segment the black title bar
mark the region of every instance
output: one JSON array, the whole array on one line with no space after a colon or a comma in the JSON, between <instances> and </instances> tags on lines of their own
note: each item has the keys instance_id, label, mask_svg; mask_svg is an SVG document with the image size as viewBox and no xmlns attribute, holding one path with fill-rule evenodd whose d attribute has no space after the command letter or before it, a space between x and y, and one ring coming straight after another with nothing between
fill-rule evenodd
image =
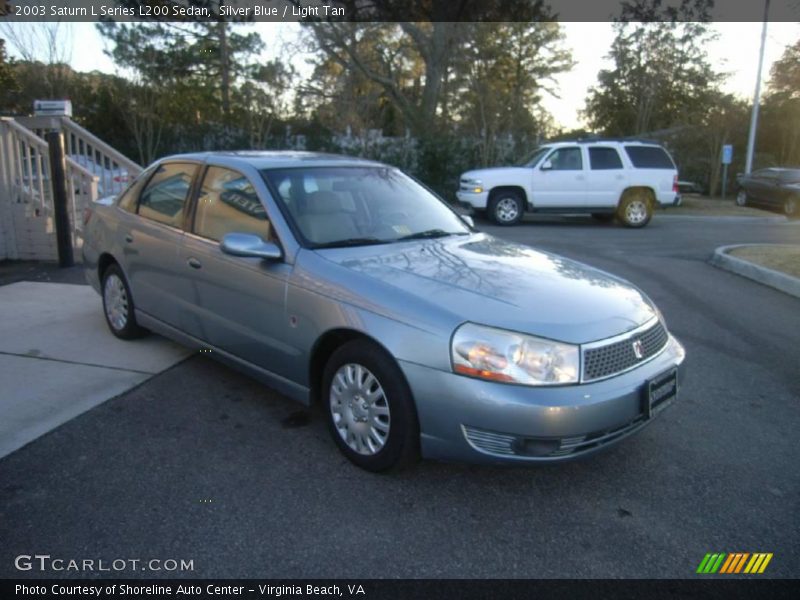
<instances>
[{"instance_id":1,"label":"black title bar","mask_svg":"<svg viewBox=\"0 0 800 600\"><path fill-rule=\"evenodd\" d=\"M14 21L40 21L95 22L103 20L126 21L213 21L221 19L234 21L295 22L306 20L327 21L399 22L404 21L429 22L453 22L594 21L599 22L619 20L642 21L762 21L764 14L764 1L722 0L695 0L688 2L673 0L334 0L72 0L68 1L24 0L0 0L0 19ZM769 21L800 21L800 0L770 0Z\"/></svg>"}]
</instances>

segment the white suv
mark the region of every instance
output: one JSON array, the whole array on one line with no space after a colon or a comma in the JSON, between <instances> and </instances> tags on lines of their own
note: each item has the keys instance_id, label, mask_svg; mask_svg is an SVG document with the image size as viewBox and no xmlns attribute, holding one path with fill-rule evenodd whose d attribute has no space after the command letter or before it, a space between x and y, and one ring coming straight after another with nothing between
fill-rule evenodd
<instances>
[{"instance_id":1,"label":"white suv","mask_svg":"<svg viewBox=\"0 0 800 600\"><path fill-rule=\"evenodd\" d=\"M561 213L589 213L601 220L612 220L615 216L628 227L644 227L650 220L656 205L671 206L680 204L677 169L668 152L657 143L640 140L610 140L591 139L547 144L534 151L520 166L472 170L461 175L457 197L461 204L480 212L485 211L487 217L501 225L511 225L520 221L525 211Z\"/></svg>"}]
</instances>

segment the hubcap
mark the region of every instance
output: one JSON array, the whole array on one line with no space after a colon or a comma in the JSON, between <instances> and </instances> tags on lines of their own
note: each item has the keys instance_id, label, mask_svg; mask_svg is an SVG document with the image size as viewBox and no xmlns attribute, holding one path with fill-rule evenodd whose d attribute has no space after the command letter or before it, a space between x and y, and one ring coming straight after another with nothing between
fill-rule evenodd
<instances>
[{"instance_id":1,"label":"hubcap","mask_svg":"<svg viewBox=\"0 0 800 600\"><path fill-rule=\"evenodd\" d=\"M123 329L127 323L128 305L128 300L124 284L120 278L115 274L111 274L106 279L104 287L104 299L106 316L109 322L115 331L119 331Z\"/></svg>"},{"instance_id":2,"label":"hubcap","mask_svg":"<svg viewBox=\"0 0 800 600\"><path fill-rule=\"evenodd\" d=\"M499 221L508 222L515 220L519 214L519 210L518 203L512 198L504 198L499 200L496 206L495 213Z\"/></svg>"},{"instance_id":3,"label":"hubcap","mask_svg":"<svg viewBox=\"0 0 800 600\"><path fill-rule=\"evenodd\" d=\"M365 367L356 363L349 363L340 367L334 375L330 388L330 408L335 427L342 440L355 452L367 456L376 454L383 448L388 438L390 426L390 413L387 398L377 378Z\"/></svg>"},{"instance_id":4,"label":"hubcap","mask_svg":"<svg viewBox=\"0 0 800 600\"><path fill-rule=\"evenodd\" d=\"M647 206L645 202L641 200L632 200L627 206L625 212L628 222L632 224L638 224L644 221L647 217Z\"/></svg>"}]
</instances>

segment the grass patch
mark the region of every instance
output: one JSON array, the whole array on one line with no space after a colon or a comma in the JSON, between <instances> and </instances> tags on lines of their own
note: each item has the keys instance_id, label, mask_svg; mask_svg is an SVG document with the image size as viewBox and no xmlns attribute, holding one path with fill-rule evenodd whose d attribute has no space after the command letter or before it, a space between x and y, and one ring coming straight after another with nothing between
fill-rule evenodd
<instances>
[{"instance_id":1,"label":"grass patch","mask_svg":"<svg viewBox=\"0 0 800 600\"><path fill-rule=\"evenodd\" d=\"M783 273L800 279L800 246L786 245L749 245L731 249L727 253L736 257Z\"/></svg>"},{"instance_id":2,"label":"grass patch","mask_svg":"<svg viewBox=\"0 0 800 600\"><path fill-rule=\"evenodd\" d=\"M732 198L727 198L725 201L720 198L712 198L694 195L683 195L681 207L669 207L663 210L663 214L710 216L775 216L775 213L748 206L742 207L737 206Z\"/></svg>"}]
</instances>

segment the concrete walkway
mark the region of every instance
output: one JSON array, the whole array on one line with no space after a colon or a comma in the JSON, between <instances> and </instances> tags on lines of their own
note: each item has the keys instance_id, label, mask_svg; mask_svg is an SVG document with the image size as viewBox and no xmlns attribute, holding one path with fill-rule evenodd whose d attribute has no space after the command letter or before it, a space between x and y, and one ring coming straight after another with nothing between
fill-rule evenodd
<instances>
[{"instance_id":1,"label":"concrete walkway","mask_svg":"<svg viewBox=\"0 0 800 600\"><path fill-rule=\"evenodd\" d=\"M108 330L102 314L102 303L98 294L89 286L58 283L21 282L0 287L0 458L21 447L78 415L141 383L185 358L191 352L155 334L130 343L117 339Z\"/></svg>"}]
</instances>

